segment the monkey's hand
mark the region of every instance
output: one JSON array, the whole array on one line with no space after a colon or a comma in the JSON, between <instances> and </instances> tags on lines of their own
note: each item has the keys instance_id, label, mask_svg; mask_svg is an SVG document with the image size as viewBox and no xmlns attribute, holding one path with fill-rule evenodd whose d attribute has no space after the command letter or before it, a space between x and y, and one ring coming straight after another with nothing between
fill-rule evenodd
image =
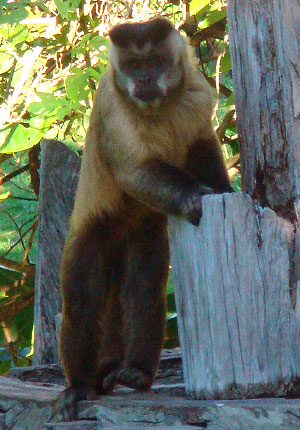
<instances>
[{"instance_id":1,"label":"monkey's hand","mask_svg":"<svg viewBox=\"0 0 300 430\"><path fill-rule=\"evenodd\" d=\"M58 422L62 421L64 422L69 421L73 421L77 419L78 411L78 401L83 400L89 399L90 400L94 399L97 395L88 394L87 388L81 387L69 387L64 390L57 398L55 402L53 410L54 416Z\"/></svg>"},{"instance_id":2,"label":"monkey's hand","mask_svg":"<svg viewBox=\"0 0 300 430\"><path fill-rule=\"evenodd\" d=\"M202 196L209 194L215 194L215 192L212 188L201 185L201 188L199 188L199 192L193 194L187 197L182 209L183 214L187 221L188 221L195 226L199 226L200 220L202 216Z\"/></svg>"}]
</instances>

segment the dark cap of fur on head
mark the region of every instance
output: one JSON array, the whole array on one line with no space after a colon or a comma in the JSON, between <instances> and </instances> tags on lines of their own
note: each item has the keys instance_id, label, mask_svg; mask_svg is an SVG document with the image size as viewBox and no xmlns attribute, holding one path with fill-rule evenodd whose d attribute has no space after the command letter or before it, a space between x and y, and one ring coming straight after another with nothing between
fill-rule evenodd
<instances>
[{"instance_id":1,"label":"dark cap of fur on head","mask_svg":"<svg viewBox=\"0 0 300 430\"><path fill-rule=\"evenodd\" d=\"M159 17L143 23L126 23L115 26L109 33L110 38L114 44L121 48L128 48L129 45L134 43L138 48L142 48L144 44L150 41L154 45L166 39L169 34L174 28L168 20L161 17Z\"/></svg>"}]
</instances>

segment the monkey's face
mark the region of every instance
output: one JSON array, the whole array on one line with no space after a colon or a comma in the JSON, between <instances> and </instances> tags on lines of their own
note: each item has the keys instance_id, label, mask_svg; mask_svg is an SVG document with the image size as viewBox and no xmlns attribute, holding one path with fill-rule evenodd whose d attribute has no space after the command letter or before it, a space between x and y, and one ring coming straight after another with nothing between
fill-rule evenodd
<instances>
[{"instance_id":1,"label":"monkey's face","mask_svg":"<svg viewBox=\"0 0 300 430\"><path fill-rule=\"evenodd\" d=\"M110 33L110 37L112 42L111 51L111 62L114 72L116 86L120 92L134 102L140 107L144 107L150 104L153 106L159 106L161 99L168 96L171 91L180 87L182 83L184 72L182 65L180 53L185 47L183 40L179 34L167 20L159 18L145 23L137 24L122 24L112 29Z\"/></svg>"}]
</instances>

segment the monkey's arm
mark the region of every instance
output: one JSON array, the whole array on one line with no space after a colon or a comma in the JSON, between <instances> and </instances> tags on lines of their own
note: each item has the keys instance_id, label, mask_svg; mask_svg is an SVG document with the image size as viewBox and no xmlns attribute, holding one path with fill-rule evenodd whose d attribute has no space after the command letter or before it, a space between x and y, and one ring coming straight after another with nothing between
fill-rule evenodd
<instances>
[{"instance_id":1,"label":"monkey's arm","mask_svg":"<svg viewBox=\"0 0 300 430\"><path fill-rule=\"evenodd\" d=\"M182 215L194 225L198 225L201 214L201 197L206 194L210 194L214 193L213 189L206 186L185 171L164 162L158 159L152 159L137 165L124 155L114 161L112 156L110 164L116 179L124 191L135 198L152 207L167 214Z\"/></svg>"},{"instance_id":2,"label":"monkey's arm","mask_svg":"<svg viewBox=\"0 0 300 430\"><path fill-rule=\"evenodd\" d=\"M213 188L218 193L230 192L234 191L230 184L230 183L220 143L219 142L216 133L212 131L204 137L199 137L191 147L189 147L186 165L186 170L194 177L206 185Z\"/></svg>"}]
</instances>

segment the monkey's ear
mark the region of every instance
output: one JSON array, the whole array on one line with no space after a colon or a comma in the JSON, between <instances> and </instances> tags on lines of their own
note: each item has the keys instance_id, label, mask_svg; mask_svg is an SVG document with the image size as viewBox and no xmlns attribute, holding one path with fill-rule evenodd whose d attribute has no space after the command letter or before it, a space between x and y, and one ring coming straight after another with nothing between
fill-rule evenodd
<instances>
[{"instance_id":1,"label":"monkey's ear","mask_svg":"<svg viewBox=\"0 0 300 430\"><path fill-rule=\"evenodd\" d=\"M114 45L121 47L125 47L128 46L128 41L130 38L131 29L131 25L127 23L126 24L122 24L114 26L109 32L109 36Z\"/></svg>"}]
</instances>

